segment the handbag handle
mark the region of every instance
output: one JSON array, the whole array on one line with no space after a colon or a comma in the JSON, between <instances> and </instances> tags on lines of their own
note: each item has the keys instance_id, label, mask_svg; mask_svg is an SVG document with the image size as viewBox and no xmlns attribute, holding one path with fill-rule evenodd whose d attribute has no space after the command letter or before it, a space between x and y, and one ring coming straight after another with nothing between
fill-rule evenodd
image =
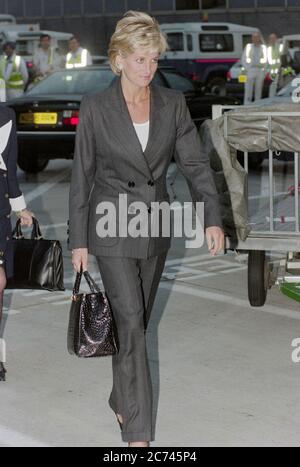
<instances>
[{"instance_id":1,"label":"handbag handle","mask_svg":"<svg viewBox=\"0 0 300 467\"><path fill-rule=\"evenodd\" d=\"M43 238L38 221L37 219L33 217L33 223L31 235L31 239L34 240L39 240ZM12 237L15 239L19 240L24 238L23 231L22 233L21 221L19 218L16 223L16 225L12 233Z\"/></svg>"},{"instance_id":2,"label":"handbag handle","mask_svg":"<svg viewBox=\"0 0 300 467\"><path fill-rule=\"evenodd\" d=\"M81 271L76 274L75 282L73 290L73 297L76 296L79 292L81 282L82 278L82 274L83 274L87 282L92 293L101 293L101 291L99 287L94 280L90 275L88 271L82 272L82 268Z\"/></svg>"}]
</instances>

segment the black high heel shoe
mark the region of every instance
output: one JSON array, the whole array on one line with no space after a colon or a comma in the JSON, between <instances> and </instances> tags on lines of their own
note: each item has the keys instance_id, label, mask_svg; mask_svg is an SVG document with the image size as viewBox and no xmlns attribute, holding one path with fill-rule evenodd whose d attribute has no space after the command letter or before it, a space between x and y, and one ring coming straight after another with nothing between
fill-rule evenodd
<instances>
[{"instance_id":1,"label":"black high heel shoe","mask_svg":"<svg viewBox=\"0 0 300 467\"><path fill-rule=\"evenodd\" d=\"M3 363L1 361L0 363L0 381L6 381L6 376L5 376L7 372L7 370L5 368Z\"/></svg>"}]
</instances>

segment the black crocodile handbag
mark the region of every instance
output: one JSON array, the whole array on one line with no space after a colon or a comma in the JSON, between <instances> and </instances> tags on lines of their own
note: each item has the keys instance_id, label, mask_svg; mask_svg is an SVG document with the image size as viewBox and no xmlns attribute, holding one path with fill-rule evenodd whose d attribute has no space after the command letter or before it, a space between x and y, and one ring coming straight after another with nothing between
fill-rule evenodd
<instances>
[{"instance_id":1,"label":"black crocodile handbag","mask_svg":"<svg viewBox=\"0 0 300 467\"><path fill-rule=\"evenodd\" d=\"M77 272L72 298L69 320L67 346L70 354L83 358L109 356L117 353L116 329L108 299L105 293L101 291L88 272L86 270L83 274L89 286L91 293L79 293L82 276L82 272L78 273Z\"/></svg>"},{"instance_id":2,"label":"black crocodile handbag","mask_svg":"<svg viewBox=\"0 0 300 467\"><path fill-rule=\"evenodd\" d=\"M60 242L56 240L51 240L43 238L37 218L33 218L33 225L31 234L31 238L24 238L21 227L21 222L19 218L12 233L12 239L14 255L14 273L13 277L8 279L7 288L12 289L32 289L54 291L64 291L64 276L62 248Z\"/></svg>"}]
</instances>

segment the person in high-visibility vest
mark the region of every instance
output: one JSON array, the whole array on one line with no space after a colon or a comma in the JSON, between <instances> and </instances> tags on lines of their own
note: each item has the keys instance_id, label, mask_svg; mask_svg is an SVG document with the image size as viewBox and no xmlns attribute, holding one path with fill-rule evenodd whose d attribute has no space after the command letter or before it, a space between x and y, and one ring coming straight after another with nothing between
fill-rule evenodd
<instances>
[{"instance_id":1,"label":"person in high-visibility vest","mask_svg":"<svg viewBox=\"0 0 300 467\"><path fill-rule=\"evenodd\" d=\"M59 70L61 67L61 56L57 52L51 45L51 36L47 34L42 34L40 38L40 46L35 52L33 57L33 61L35 77L35 81L39 81L55 71Z\"/></svg>"},{"instance_id":2,"label":"person in high-visibility vest","mask_svg":"<svg viewBox=\"0 0 300 467\"><path fill-rule=\"evenodd\" d=\"M77 38L73 36L69 41L69 48L70 52L66 55L66 68L68 69L77 68L81 68L92 65L92 58L88 50L81 47L79 42Z\"/></svg>"},{"instance_id":3,"label":"person in high-visibility vest","mask_svg":"<svg viewBox=\"0 0 300 467\"><path fill-rule=\"evenodd\" d=\"M252 102L253 98L253 93L255 89L254 101L261 99L266 70L268 62L267 55L267 47L262 42L261 36L259 32L257 32L252 35L252 43L247 44L244 50L242 58L242 64L246 71L247 79L245 85L244 105L246 105Z\"/></svg>"},{"instance_id":4,"label":"person in high-visibility vest","mask_svg":"<svg viewBox=\"0 0 300 467\"><path fill-rule=\"evenodd\" d=\"M5 82L6 92L6 100L13 99L22 96L29 77L27 67L25 61L18 55L15 52L16 45L12 42L8 42L4 44L3 49L4 54L0 60L0 78Z\"/></svg>"},{"instance_id":5,"label":"person in high-visibility vest","mask_svg":"<svg viewBox=\"0 0 300 467\"><path fill-rule=\"evenodd\" d=\"M276 34L272 33L269 37L267 50L268 62L268 70L272 79L272 83L269 89L269 96L272 97L275 95L278 87L278 83L281 71L281 58L283 51L283 44L278 43L278 38Z\"/></svg>"}]
</instances>

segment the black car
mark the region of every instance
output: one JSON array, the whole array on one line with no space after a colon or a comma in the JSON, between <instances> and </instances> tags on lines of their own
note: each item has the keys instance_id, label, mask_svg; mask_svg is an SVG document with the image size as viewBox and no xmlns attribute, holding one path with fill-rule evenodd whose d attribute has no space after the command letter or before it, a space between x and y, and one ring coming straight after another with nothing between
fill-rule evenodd
<instances>
[{"instance_id":1,"label":"black car","mask_svg":"<svg viewBox=\"0 0 300 467\"><path fill-rule=\"evenodd\" d=\"M19 148L19 155L18 164L21 169L29 173L38 173L46 167L50 159L69 159L73 158L76 129L79 119L79 109L82 98L85 94L95 93L105 89L110 85L115 76L108 65L100 65L82 69L66 70L56 72L39 83L22 97L6 103L16 111ZM212 104L226 105L236 105L240 103L235 99L206 94L202 90L197 88L194 83L173 69L165 68L160 68L155 75L154 82L160 85L182 91L185 95L194 122L198 127L206 119L211 117Z\"/></svg>"}]
</instances>

